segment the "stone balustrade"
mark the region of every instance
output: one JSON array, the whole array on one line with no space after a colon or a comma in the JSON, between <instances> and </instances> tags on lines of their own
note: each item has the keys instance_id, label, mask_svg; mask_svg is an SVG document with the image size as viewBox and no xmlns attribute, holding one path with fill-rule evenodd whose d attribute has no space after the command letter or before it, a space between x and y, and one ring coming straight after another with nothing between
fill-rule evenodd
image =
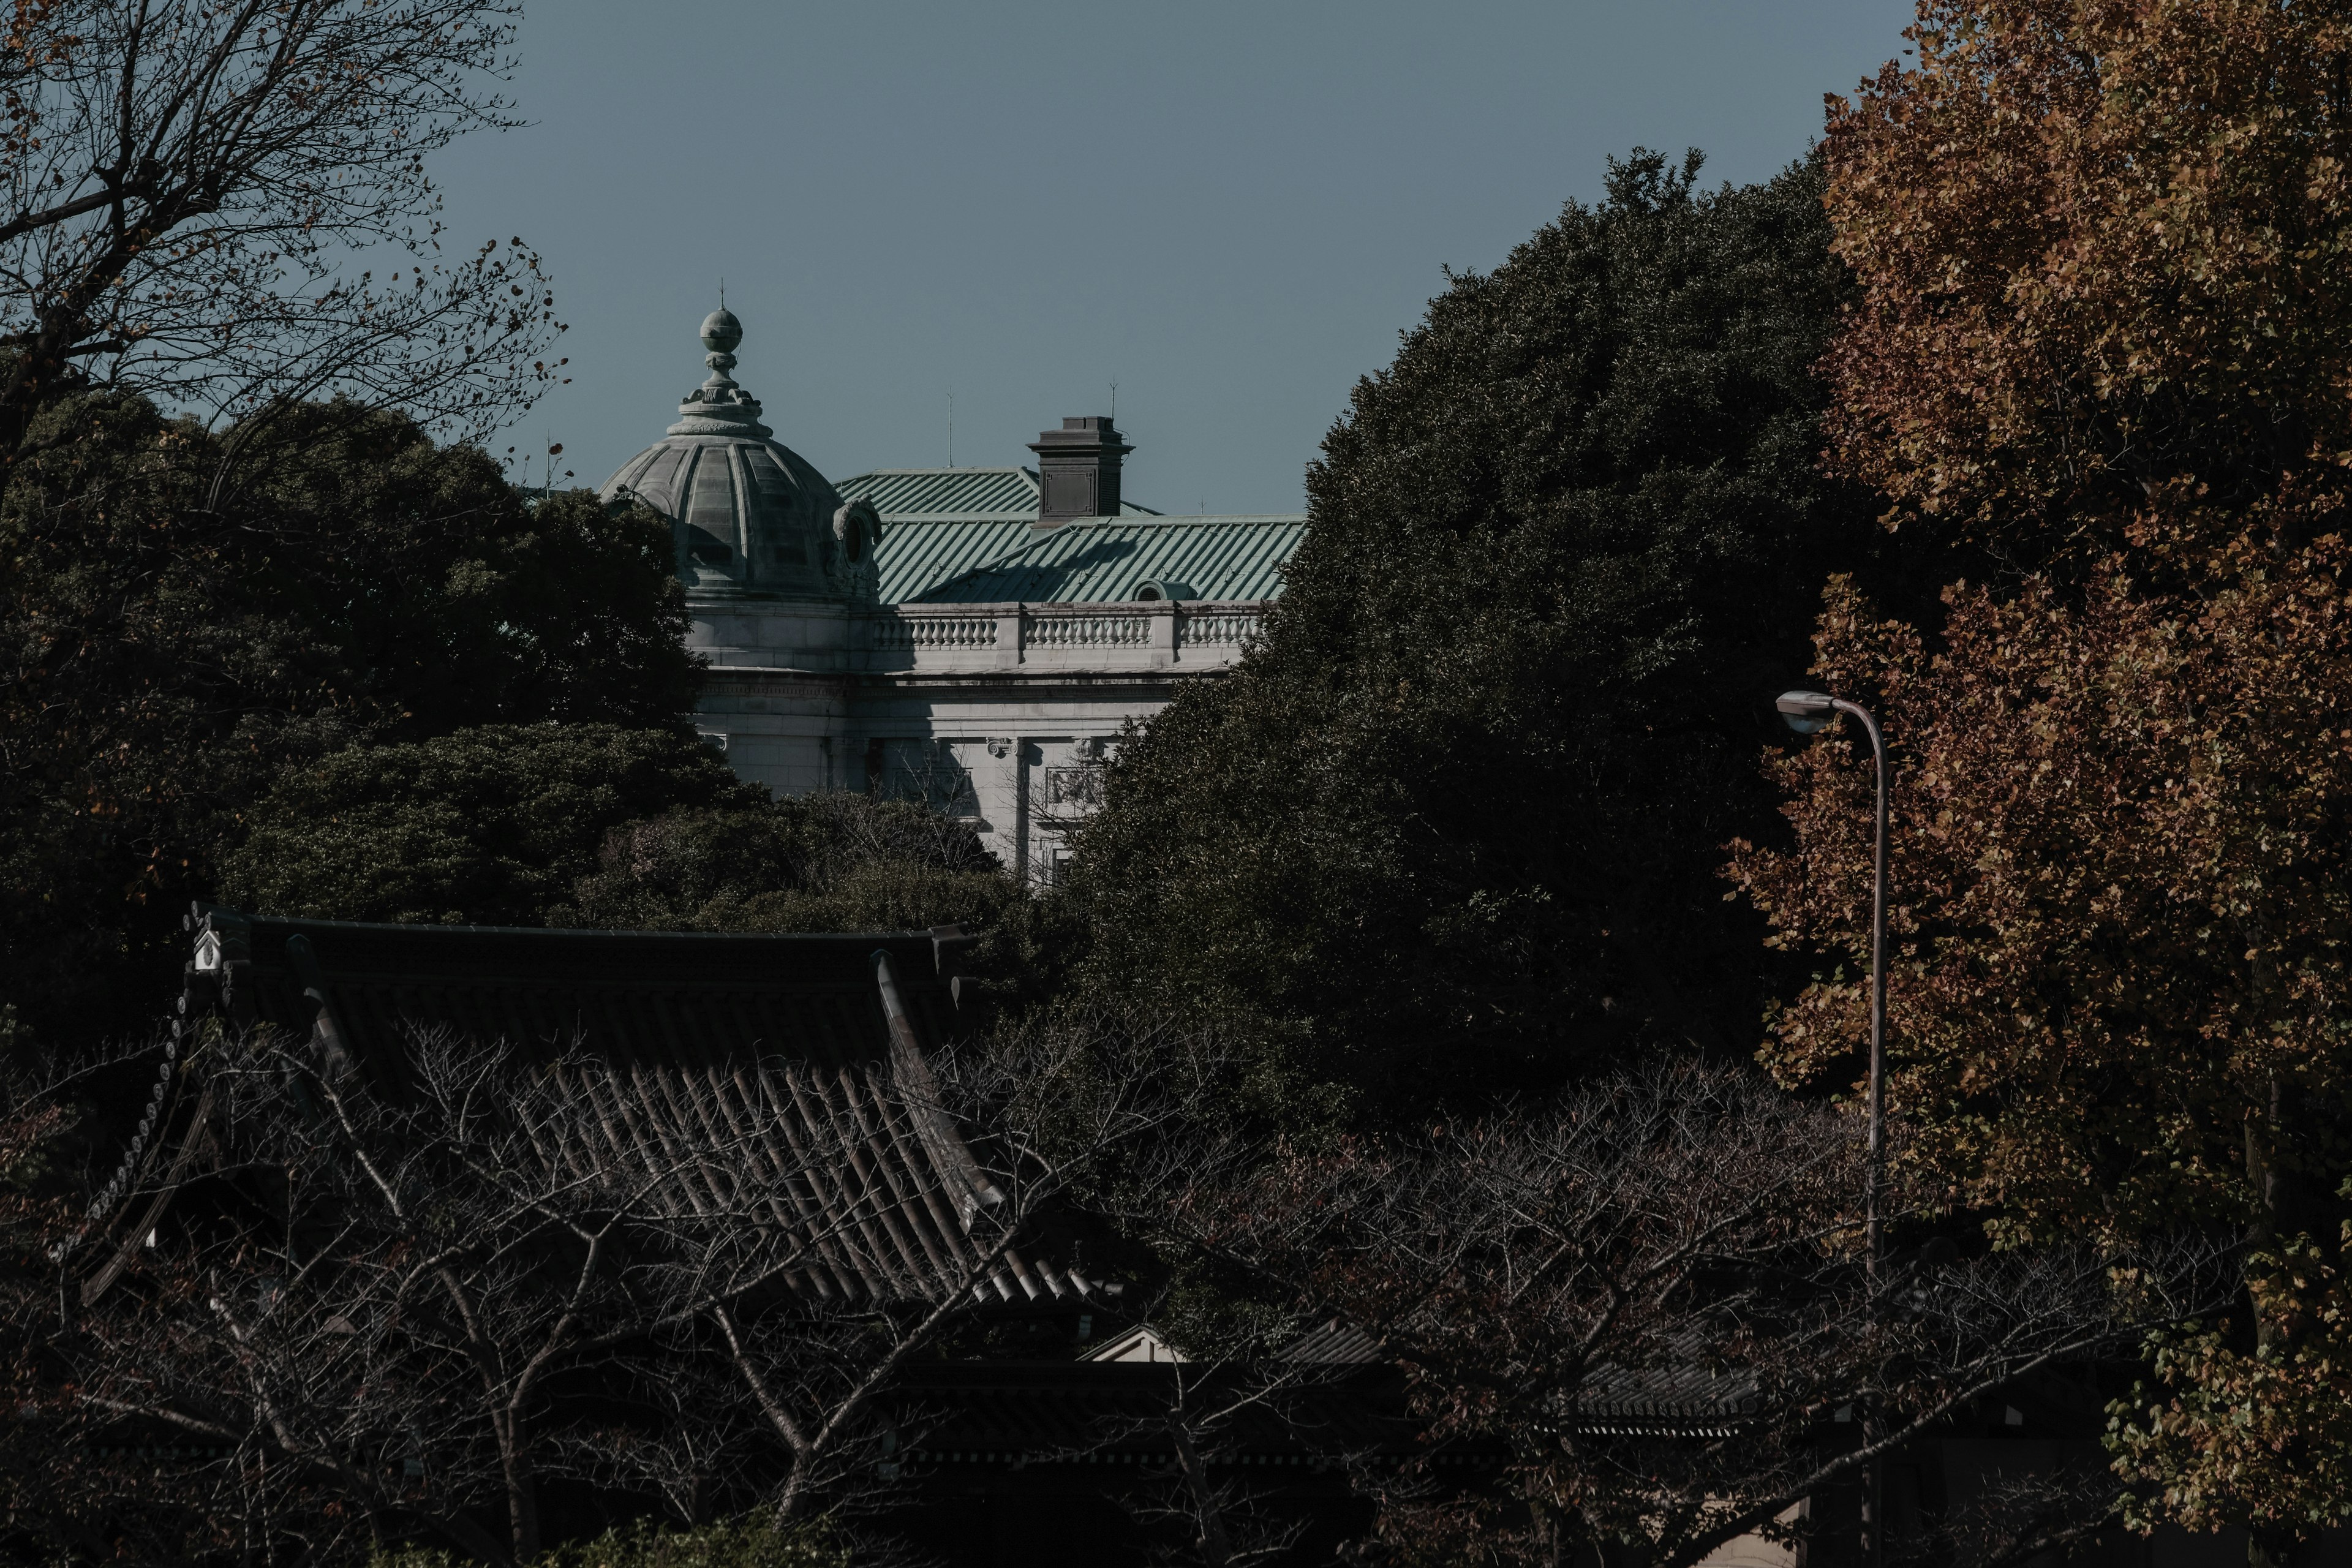
<instances>
[{"instance_id":1,"label":"stone balustrade","mask_svg":"<svg viewBox=\"0 0 2352 1568\"><path fill-rule=\"evenodd\" d=\"M1138 602L1131 605L995 604L885 606L857 613L849 652L851 668L870 672L982 673L992 670L1063 668L1110 674L1166 669L1213 670L1232 665L1258 627L1262 606L1256 604Z\"/></svg>"}]
</instances>

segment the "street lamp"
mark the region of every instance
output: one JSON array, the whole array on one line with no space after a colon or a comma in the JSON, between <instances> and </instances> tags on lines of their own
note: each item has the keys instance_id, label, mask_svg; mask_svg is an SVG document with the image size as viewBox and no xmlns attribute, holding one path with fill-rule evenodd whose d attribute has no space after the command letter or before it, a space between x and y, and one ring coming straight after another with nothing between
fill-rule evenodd
<instances>
[{"instance_id":1,"label":"street lamp","mask_svg":"<svg viewBox=\"0 0 2352 1568\"><path fill-rule=\"evenodd\" d=\"M1883 1146L1885 991L1885 947L1887 882L1888 776L1883 737L1873 714L1860 704L1818 692L1800 690L1782 693L1775 704L1790 729L1806 736L1820 731L1841 711L1859 718L1870 739L1875 767L1876 796L1871 975L1867 1155L1865 1176L1865 1236L1868 1264L1874 1289L1881 1250L1879 1192Z\"/></svg>"},{"instance_id":2,"label":"street lamp","mask_svg":"<svg viewBox=\"0 0 2352 1568\"><path fill-rule=\"evenodd\" d=\"M1811 736L1827 726L1838 712L1851 713L1862 722L1870 739L1875 768L1875 822L1872 941L1867 1142L1864 1197L1867 1275L1874 1301L1878 1289L1882 1239L1879 1203L1885 1100L1885 911L1887 887L1888 775L1882 734L1873 714L1860 704L1815 691L1797 690L1782 693L1776 704L1786 723L1798 733ZM1864 1503L1864 1558L1874 1568L1883 1561L1883 1506L1881 1465L1873 1460ZM1874 1424L1865 1425L1864 1442L1874 1439Z\"/></svg>"}]
</instances>

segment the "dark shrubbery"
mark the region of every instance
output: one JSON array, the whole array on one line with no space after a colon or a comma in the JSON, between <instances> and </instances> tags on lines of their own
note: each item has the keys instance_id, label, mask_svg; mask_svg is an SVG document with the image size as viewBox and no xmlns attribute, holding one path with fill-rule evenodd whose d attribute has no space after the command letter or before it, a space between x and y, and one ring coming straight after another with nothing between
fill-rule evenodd
<instances>
[{"instance_id":1,"label":"dark shrubbery","mask_svg":"<svg viewBox=\"0 0 2352 1568\"><path fill-rule=\"evenodd\" d=\"M331 403L286 411L225 468L226 440L134 398L85 395L46 410L0 495L0 990L37 1034L62 1045L142 1026L177 973L177 920L187 898L210 892L222 852L241 840L283 770L363 738L420 739L470 726L562 721L670 726L692 702L697 680L666 526L643 510L612 513L583 491L529 505L478 447L437 446L406 418Z\"/></svg>"},{"instance_id":2,"label":"dark shrubbery","mask_svg":"<svg viewBox=\"0 0 2352 1568\"><path fill-rule=\"evenodd\" d=\"M550 724L480 727L423 742L356 746L293 768L254 810L258 826L224 862L223 898L257 911L325 919L720 931L902 930L992 916L1016 891L969 828L912 805L839 793L772 802L763 788L739 781L718 752L682 731Z\"/></svg>"}]
</instances>

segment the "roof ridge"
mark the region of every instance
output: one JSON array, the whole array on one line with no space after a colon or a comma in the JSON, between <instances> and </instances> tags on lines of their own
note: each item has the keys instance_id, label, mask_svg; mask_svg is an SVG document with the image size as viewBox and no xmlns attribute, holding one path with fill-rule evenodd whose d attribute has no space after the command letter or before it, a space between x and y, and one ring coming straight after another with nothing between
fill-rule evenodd
<instances>
[{"instance_id":1,"label":"roof ridge","mask_svg":"<svg viewBox=\"0 0 2352 1568\"><path fill-rule=\"evenodd\" d=\"M960 465L951 467L874 468L845 477L841 480L833 481L837 484L850 479L883 475L972 474L1017 472L1034 479L1036 476L1034 470L1020 465Z\"/></svg>"}]
</instances>

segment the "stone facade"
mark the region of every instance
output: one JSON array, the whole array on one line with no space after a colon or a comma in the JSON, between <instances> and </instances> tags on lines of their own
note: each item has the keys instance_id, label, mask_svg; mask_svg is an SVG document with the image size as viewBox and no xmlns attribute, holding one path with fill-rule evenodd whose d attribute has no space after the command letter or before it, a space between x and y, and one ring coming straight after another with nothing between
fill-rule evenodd
<instances>
[{"instance_id":1,"label":"stone facade","mask_svg":"<svg viewBox=\"0 0 2352 1568\"><path fill-rule=\"evenodd\" d=\"M1300 517L1162 518L1129 504L1116 517L1054 518L1034 472L1024 469L887 470L831 484L758 423L761 406L728 377L742 329L723 310L703 324L712 377L687 400L665 440L627 462L604 488L607 499L638 498L671 519L693 622L688 642L712 667L696 721L741 775L783 795L846 788L921 799L975 826L1010 869L1049 880L1067 853L1063 834L1099 801L1102 762L1127 725L1159 710L1181 681L1220 675L1240 657L1304 528ZM1108 470L1061 488L1117 499L1123 443L1108 420L1087 417L1040 439L1065 468L1074 447Z\"/></svg>"}]
</instances>

